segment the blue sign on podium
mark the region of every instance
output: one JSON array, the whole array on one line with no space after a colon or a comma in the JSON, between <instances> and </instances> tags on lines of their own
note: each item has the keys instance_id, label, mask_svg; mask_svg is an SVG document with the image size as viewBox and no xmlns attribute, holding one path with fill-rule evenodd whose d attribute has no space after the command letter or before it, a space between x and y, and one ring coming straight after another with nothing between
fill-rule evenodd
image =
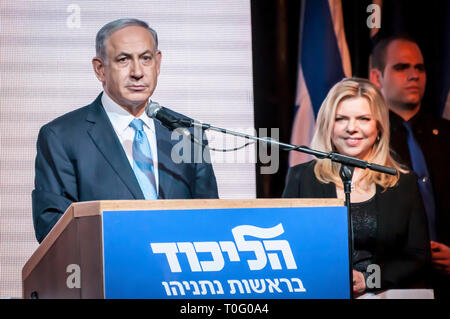
<instances>
[{"instance_id":1,"label":"blue sign on podium","mask_svg":"<svg viewBox=\"0 0 450 319\"><path fill-rule=\"evenodd\" d=\"M346 207L290 207L286 208L251 208L187 210L103 211L104 288L105 298L140 298L163 299L171 298L200 299L270 299L274 298L293 299L315 299L319 298L350 299L348 228Z\"/></svg>"}]
</instances>

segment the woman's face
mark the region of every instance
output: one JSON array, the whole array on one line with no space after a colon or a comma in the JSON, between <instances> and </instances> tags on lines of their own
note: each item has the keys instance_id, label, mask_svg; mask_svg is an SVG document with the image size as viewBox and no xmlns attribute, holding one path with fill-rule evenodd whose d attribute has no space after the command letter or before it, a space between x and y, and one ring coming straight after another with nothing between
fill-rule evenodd
<instances>
[{"instance_id":1,"label":"woman's face","mask_svg":"<svg viewBox=\"0 0 450 319\"><path fill-rule=\"evenodd\" d=\"M363 160L367 159L376 140L378 135L377 123L370 109L369 103L365 98L359 97L354 97L340 102L336 110L336 112L331 139L338 152L341 154L358 158Z\"/></svg>"}]
</instances>

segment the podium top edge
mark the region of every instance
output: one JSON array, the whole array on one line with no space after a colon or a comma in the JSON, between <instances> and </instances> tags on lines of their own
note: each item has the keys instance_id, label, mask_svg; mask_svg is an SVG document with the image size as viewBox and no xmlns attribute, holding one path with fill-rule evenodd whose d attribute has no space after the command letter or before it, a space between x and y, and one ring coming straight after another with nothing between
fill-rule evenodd
<instances>
[{"instance_id":1,"label":"podium top edge","mask_svg":"<svg viewBox=\"0 0 450 319\"><path fill-rule=\"evenodd\" d=\"M295 207L327 207L344 206L344 200L333 198L312 198L310 199L199 199L177 200L107 200L83 202L74 203L70 206L74 209L73 218L88 216L100 215L104 211L143 210L173 210L216 209L258 208Z\"/></svg>"}]
</instances>

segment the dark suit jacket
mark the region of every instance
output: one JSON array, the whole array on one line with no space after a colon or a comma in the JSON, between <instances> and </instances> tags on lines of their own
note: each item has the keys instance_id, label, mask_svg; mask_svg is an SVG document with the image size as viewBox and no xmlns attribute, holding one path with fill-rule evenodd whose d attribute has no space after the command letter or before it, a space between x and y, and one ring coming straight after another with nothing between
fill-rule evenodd
<instances>
[{"instance_id":1,"label":"dark suit jacket","mask_svg":"<svg viewBox=\"0 0 450 319\"><path fill-rule=\"evenodd\" d=\"M98 200L145 199L121 144L101 103L101 93L93 103L64 115L43 126L39 132L35 165L35 188L32 193L33 220L37 239L40 243L72 202ZM216 178L211 164L204 161L175 164L171 158L172 147L180 141L171 139L171 132L155 120L158 155L159 189L159 199L218 198ZM209 158L208 150L203 147L195 146L191 143L191 159L203 152L208 152L205 156Z\"/></svg>"},{"instance_id":2,"label":"dark suit jacket","mask_svg":"<svg viewBox=\"0 0 450 319\"><path fill-rule=\"evenodd\" d=\"M402 173L398 185L383 192L381 187L377 185L375 198L377 214L377 237L376 250L373 255L375 264L379 265L381 269L381 289L398 288L406 288L424 284L429 267L430 259L427 224L426 218L422 204L419 199L420 194L416 185L414 176L410 174L404 175ZM290 167L283 196L289 198L337 198L335 183L324 184L318 181L314 173L314 161Z\"/></svg>"},{"instance_id":3,"label":"dark suit jacket","mask_svg":"<svg viewBox=\"0 0 450 319\"><path fill-rule=\"evenodd\" d=\"M421 148L425 158L430 176L434 194L436 206L436 221L437 241L450 246L450 147L450 121L427 113L422 109L409 121L415 137ZM395 152L394 156L396 160L410 167L411 167L411 161L407 141L407 132L403 125L403 119L391 111L390 113L391 145ZM435 297L450 300L450 276L436 272L433 273L433 287L435 290Z\"/></svg>"},{"instance_id":4,"label":"dark suit jacket","mask_svg":"<svg viewBox=\"0 0 450 319\"><path fill-rule=\"evenodd\" d=\"M436 224L438 241L450 246L450 161L450 121L420 111L409 121L413 130L415 138L419 144L424 155L432 184L436 203ZM391 135L391 146L395 152L394 156L399 162L403 163L409 167L412 167L408 146L406 129L402 125L403 121L399 116L390 111Z\"/></svg>"}]
</instances>

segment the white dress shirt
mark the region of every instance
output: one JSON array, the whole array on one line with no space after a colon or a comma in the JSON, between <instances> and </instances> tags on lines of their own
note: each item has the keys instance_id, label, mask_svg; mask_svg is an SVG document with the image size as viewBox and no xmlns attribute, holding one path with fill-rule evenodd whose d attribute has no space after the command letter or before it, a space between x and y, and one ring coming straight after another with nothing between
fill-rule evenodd
<instances>
[{"instance_id":1,"label":"white dress shirt","mask_svg":"<svg viewBox=\"0 0 450 319\"><path fill-rule=\"evenodd\" d=\"M135 130L128 125L135 119L135 117L111 99L106 92L103 92L101 100L104 108L125 152L131 167L133 167L133 161L132 146L135 134ZM144 113L139 117L144 123L143 127L148 139L151 149L153 159L156 188L158 194L159 177L158 170L158 158L156 137L154 123L153 119L147 116L146 112L142 112Z\"/></svg>"}]
</instances>

